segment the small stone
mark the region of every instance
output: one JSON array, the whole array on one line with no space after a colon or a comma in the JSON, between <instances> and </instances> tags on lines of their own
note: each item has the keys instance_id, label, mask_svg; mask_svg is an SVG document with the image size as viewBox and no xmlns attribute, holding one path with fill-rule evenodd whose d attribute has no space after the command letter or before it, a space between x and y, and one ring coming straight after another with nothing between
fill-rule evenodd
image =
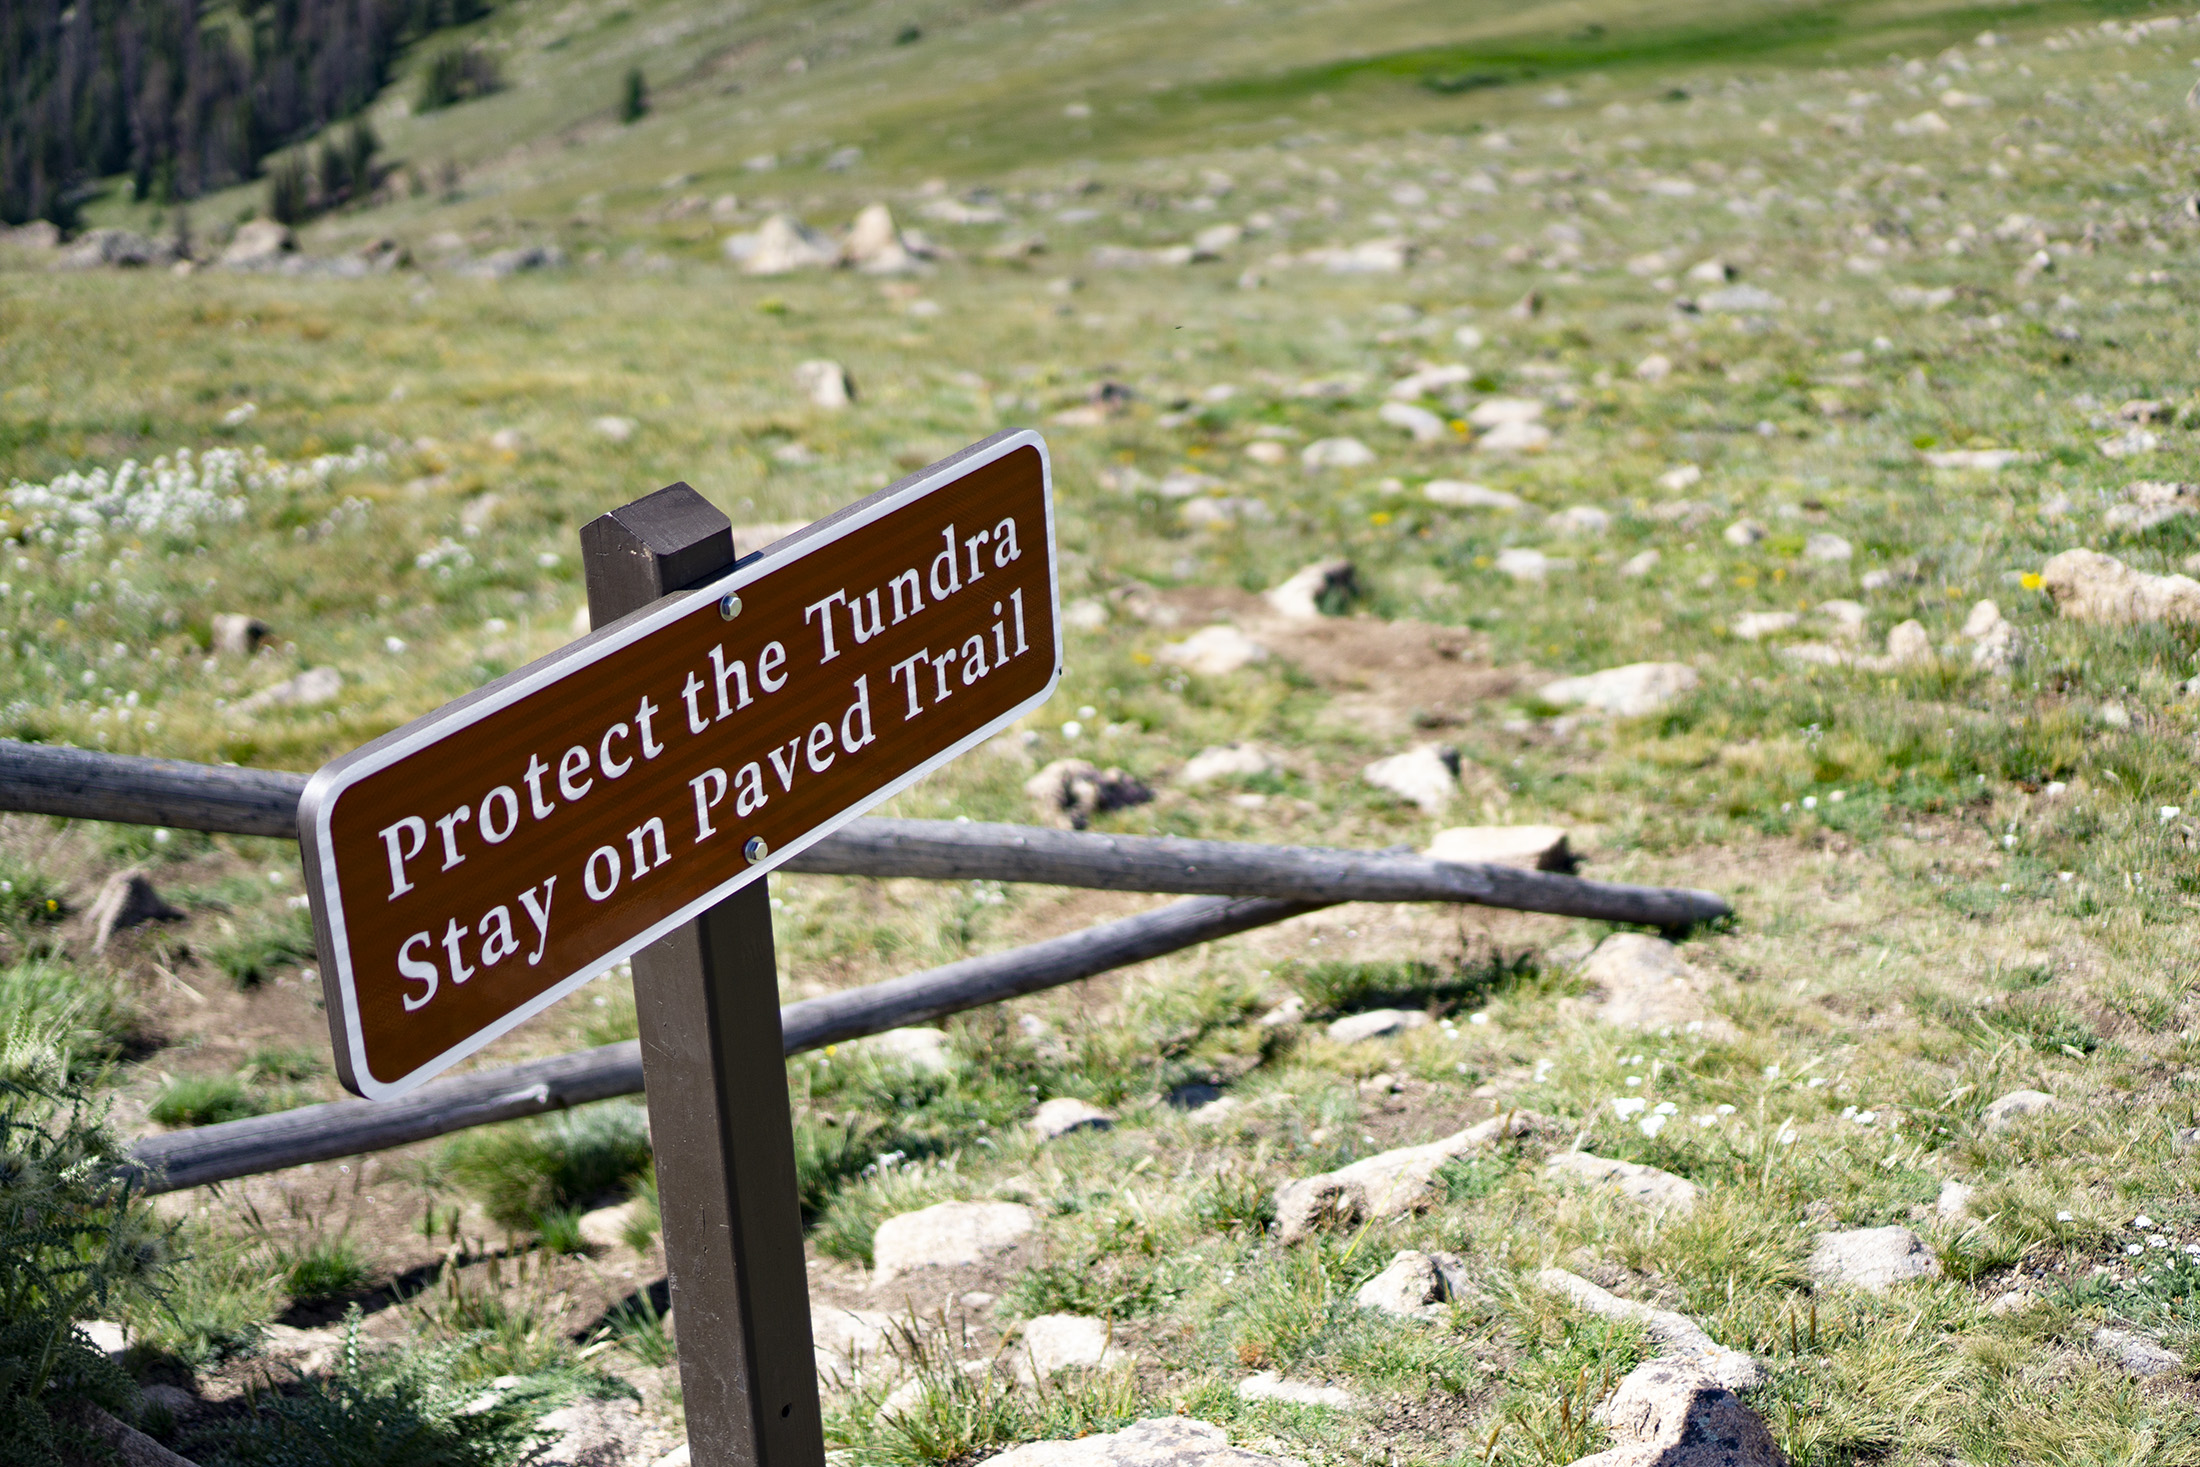
<instances>
[{"instance_id":1,"label":"small stone","mask_svg":"<svg viewBox=\"0 0 2200 1467\"><path fill-rule=\"evenodd\" d=\"M1656 484L1670 492L1678 493L1700 482L1704 476L1699 464L1685 463L1676 466L1658 477Z\"/></svg>"},{"instance_id":2,"label":"small stone","mask_svg":"<svg viewBox=\"0 0 2200 1467\"><path fill-rule=\"evenodd\" d=\"M1286 1379L1273 1370L1246 1377L1234 1389L1240 1399L1251 1401L1271 1400L1300 1405L1319 1406L1334 1409L1351 1409L1359 1405L1359 1398L1345 1389Z\"/></svg>"},{"instance_id":3,"label":"small stone","mask_svg":"<svg viewBox=\"0 0 2200 1467\"><path fill-rule=\"evenodd\" d=\"M1791 630L1800 623L1800 615L1794 612L1753 612L1739 615L1733 625L1734 636L1746 640L1759 640L1767 636Z\"/></svg>"},{"instance_id":4,"label":"small stone","mask_svg":"<svg viewBox=\"0 0 2200 1467\"><path fill-rule=\"evenodd\" d=\"M1988 1304L1988 1312L1997 1317L2008 1317L2028 1312L2039 1305L2041 1301L2038 1296L2024 1289L2011 1289L2000 1294Z\"/></svg>"},{"instance_id":5,"label":"small stone","mask_svg":"<svg viewBox=\"0 0 2200 1467\"><path fill-rule=\"evenodd\" d=\"M1433 745L1420 745L1403 753L1366 765L1361 776L1367 783L1405 799L1433 816L1441 814L1459 792L1459 755L1455 749Z\"/></svg>"},{"instance_id":6,"label":"small stone","mask_svg":"<svg viewBox=\"0 0 2200 1467\"><path fill-rule=\"evenodd\" d=\"M1378 417L1384 424L1407 431L1417 444L1430 444L1445 442L1451 435L1445 420L1429 410L1404 402L1384 402L1378 411Z\"/></svg>"},{"instance_id":7,"label":"small stone","mask_svg":"<svg viewBox=\"0 0 2200 1467\"><path fill-rule=\"evenodd\" d=\"M1069 1440L1040 1441L1021 1445L986 1460L985 1467L1305 1467L1300 1459L1265 1455L1231 1445L1223 1427L1181 1415L1144 1419L1114 1433L1098 1433Z\"/></svg>"},{"instance_id":8,"label":"small stone","mask_svg":"<svg viewBox=\"0 0 2200 1467\"><path fill-rule=\"evenodd\" d=\"M1585 706L1623 717L1642 717L1659 711L1672 701L1700 685L1700 675L1686 663L1650 662L1633 664L1551 682L1536 691L1545 702L1562 706Z\"/></svg>"},{"instance_id":9,"label":"small stone","mask_svg":"<svg viewBox=\"0 0 2200 1467\"><path fill-rule=\"evenodd\" d=\"M99 228L88 231L66 249L55 263L57 269L72 270L104 268L138 268L170 264L175 260L174 250L167 241L152 239L121 228Z\"/></svg>"},{"instance_id":10,"label":"small stone","mask_svg":"<svg viewBox=\"0 0 2200 1467\"><path fill-rule=\"evenodd\" d=\"M1592 537L1601 536L1609 530L1612 518L1608 512L1590 505L1575 505L1554 513L1546 519L1546 527L1555 533L1567 535Z\"/></svg>"},{"instance_id":11,"label":"small stone","mask_svg":"<svg viewBox=\"0 0 2200 1467\"><path fill-rule=\"evenodd\" d=\"M1480 434L1471 445L1478 452L1501 453L1539 453L1550 445L1553 437L1550 429L1537 422L1505 422Z\"/></svg>"},{"instance_id":12,"label":"small stone","mask_svg":"<svg viewBox=\"0 0 2200 1467\"><path fill-rule=\"evenodd\" d=\"M595 418L591 424L592 430L616 443L628 442L633 436L636 428L635 420L615 415L607 415Z\"/></svg>"},{"instance_id":13,"label":"small stone","mask_svg":"<svg viewBox=\"0 0 2200 1467\"><path fill-rule=\"evenodd\" d=\"M1853 547L1849 541L1838 535L1827 533L1818 533L1807 537L1803 553L1806 559L1826 563L1845 563L1853 558Z\"/></svg>"},{"instance_id":14,"label":"small stone","mask_svg":"<svg viewBox=\"0 0 2200 1467\"><path fill-rule=\"evenodd\" d=\"M1098 1318L1068 1314L1048 1314L1026 1320L1016 1354L1019 1374L1044 1379L1072 1367L1107 1369L1128 1360L1128 1353L1110 1343L1110 1321Z\"/></svg>"},{"instance_id":15,"label":"small stone","mask_svg":"<svg viewBox=\"0 0 2200 1467\"><path fill-rule=\"evenodd\" d=\"M1605 1451L1579 1459L1572 1467L1787 1467L1787 1459L1764 1422L1736 1393L1688 1362L1660 1357L1631 1370L1593 1415L1608 1428L1616 1445Z\"/></svg>"},{"instance_id":16,"label":"small stone","mask_svg":"<svg viewBox=\"0 0 2200 1467\"><path fill-rule=\"evenodd\" d=\"M1670 376L1674 369L1674 364L1671 358L1661 353L1653 353L1640 360L1633 371L1638 380L1653 384L1661 382Z\"/></svg>"},{"instance_id":17,"label":"small stone","mask_svg":"<svg viewBox=\"0 0 2200 1467\"><path fill-rule=\"evenodd\" d=\"M1341 612L1359 594L1354 565L1350 560L1334 559L1310 564L1264 594L1264 600L1278 614L1291 620L1318 621L1325 615Z\"/></svg>"},{"instance_id":18,"label":"small stone","mask_svg":"<svg viewBox=\"0 0 2200 1467\"><path fill-rule=\"evenodd\" d=\"M2042 1115L2059 1108L2059 1103L2053 1095L2033 1089L2024 1089L2006 1094L1984 1107L1981 1117L1989 1131L2002 1131L2014 1126L2022 1119Z\"/></svg>"},{"instance_id":19,"label":"small stone","mask_svg":"<svg viewBox=\"0 0 2200 1467\"><path fill-rule=\"evenodd\" d=\"M899 1362L893 1358L894 1317L884 1312L852 1309L813 1301L810 1307L813 1347L821 1371L856 1379L872 1373L897 1373Z\"/></svg>"},{"instance_id":20,"label":"small stone","mask_svg":"<svg viewBox=\"0 0 2200 1467\"><path fill-rule=\"evenodd\" d=\"M93 1347L111 1356L119 1356L126 1351L130 1343L130 1332L127 1326L116 1322L99 1319L83 1320L77 1324L77 1329L88 1338Z\"/></svg>"},{"instance_id":21,"label":"small stone","mask_svg":"<svg viewBox=\"0 0 2200 1467\"><path fill-rule=\"evenodd\" d=\"M1818 1238L1807 1265L1812 1279L1821 1284L1843 1284L1882 1294L1897 1284L1920 1278L1939 1278L1941 1267L1923 1240L1910 1230L1899 1225L1825 1233Z\"/></svg>"},{"instance_id":22,"label":"small stone","mask_svg":"<svg viewBox=\"0 0 2200 1467\"><path fill-rule=\"evenodd\" d=\"M1268 650L1234 626L1218 622L1200 629L1182 642L1166 643L1157 655L1159 660L1205 676L1225 676L1268 658Z\"/></svg>"},{"instance_id":23,"label":"small stone","mask_svg":"<svg viewBox=\"0 0 2200 1467\"><path fill-rule=\"evenodd\" d=\"M2126 1373L2139 1378L2152 1378L2169 1374L2182 1368L2181 1358L2152 1339L2127 1331L2104 1327L2096 1330L2090 1339L2094 1348L2110 1358Z\"/></svg>"},{"instance_id":24,"label":"small stone","mask_svg":"<svg viewBox=\"0 0 2200 1467\"><path fill-rule=\"evenodd\" d=\"M1500 551L1495 560L1495 569L1516 581L1527 582L1540 582L1546 579L1551 569L1559 563L1540 551L1523 547L1512 547Z\"/></svg>"},{"instance_id":25,"label":"small stone","mask_svg":"<svg viewBox=\"0 0 2200 1467\"><path fill-rule=\"evenodd\" d=\"M792 373L796 387L813 406L830 410L837 410L850 406L856 395L852 379L840 364L830 360L818 359L799 363Z\"/></svg>"},{"instance_id":26,"label":"small stone","mask_svg":"<svg viewBox=\"0 0 2200 1467\"><path fill-rule=\"evenodd\" d=\"M1655 549L1649 549L1637 553L1622 564L1620 573L1626 578L1639 578L1645 576L1655 569L1661 560L1661 553Z\"/></svg>"},{"instance_id":27,"label":"small stone","mask_svg":"<svg viewBox=\"0 0 2200 1467\"><path fill-rule=\"evenodd\" d=\"M1084 1100L1067 1097L1057 1097L1041 1103L1026 1124L1040 1140L1052 1140L1074 1132L1089 1130L1098 1131L1112 1129L1115 1120L1108 1112Z\"/></svg>"},{"instance_id":28,"label":"small stone","mask_svg":"<svg viewBox=\"0 0 2200 1467\"><path fill-rule=\"evenodd\" d=\"M993 1254L1013 1247L1036 1227L1037 1215L1025 1205L1003 1202L948 1202L891 1217L877 1227L873 1240L874 1288L921 1267L976 1264Z\"/></svg>"},{"instance_id":29,"label":"small stone","mask_svg":"<svg viewBox=\"0 0 2200 1467\"><path fill-rule=\"evenodd\" d=\"M1220 780L1256 777L1273 771L1276 767L1274 760L1265 752L1252 744L1235 742L1204 749L1187 762L1176 777L1177 784L1194 788Z\"/></svg>"},{"instance_id":30,"label":"small stone","mask_svg":"<svg viewBox=\"0 0 2200 1467\"><path fill-rule=\"evenodd\" d=\"M242 223L216 262L223 268L248 271L268 269L280 263L283 256L294 250L295 245L291 230L275 220L255 219Z\"/></svg>"},{"instance_id":31,"label":"small stone","mask_svg":"<svg viewBox=\"0 0 2200 1467\"><path fill-rule=\"evenodd\" d=\"M1065 828L1084 829L1095 815L1152 801L1152 790L1117 767L1102 771L1084 759L1060 759L1048 764L1027 781L1024 788L1046 823Z\"/></svg>"},{"instance_id":32,"label":"small stone","mask_svg":"<svg viewBox=\"0 0 2200 1467\"><path fill-rule=\"evenodd\" d=\"M1302 451L1301 461L1309 470L1361 468L1376 463L1376 455L1363 443L1355 438L1340 436L1320 439L1311 443Z\"/></svg>"},{"instance_id":33,"label":"small stone","mask_svg":"<svg viewBox=\"0 0 2200 1467\"><path fill-rule=\"evenodd\" d=\"M1401 1317L1425 1318L1440 1314L1445 1303L1467 1297L1469 1290L1465 1264L1457 1255L1406 1250L1397 1252L1383 1271L1360 1286L1353 1297L1355 1306Z\"/></svg>"},{"instance_id":34,"label":"small stone","mask_svg":"<svg viewBox=\"0 0 2200 1467\"><path fill-rule=\"evenodd\" d=\"M1537 423L1545 411L1544 403L1536 399L1501 397L1483 399L1468 415L1467 420L1472 427L1483 430L1490 430L1509 425Z\"/></svg>"},{"instance_id":35,"label":"small stone","mask_svg":"<svg viewBox=\"0 0 2200 1467\"><path fill-rule=\"evenodd\" d=\"M1693 1183L1656 1167L1601 1157L1582 1151L1568 1151L1552 1157L1545 1164L1547 1173L1557 1180L1578 1182L1655 1210L1684 1213L1692 1209L1700 1191Z\"/></svg>"},{"instance_id":36,"label":"small stone","mask_svg":"<svg viewBox=\"0 0 2200 1467\"><path fill-rule=\"evenodd\" d=\"M762 276L784 274L803 269L831 267L839 262L842 252L834 242L785 213L771 215L752 236L730 235L724 247L729 258L738 260L743 273Z\"/></svg>"},{"instance_id":37,"label":"small stone","mask_svg":"<svg viewBox=\"0 0 2200 1467\"><path fill-rule=\"evenodd\" d=\"M250 696L236 705L237 711L248 715L274 708L304 708L324 705L335 700L343 686L342 674L334 667L323 666L309 669Z\"/></svg>"},{"instance_id":38,"label":"small stone","mask_svg":"<svg viewBox=\"0 0 2200 1467\"><path fill-rule=\"evenodd\" d=\"M1258 1022L1262 1027L1275 1028L1297 1023L1303 1019L1305 1006L1303 998L1295 994L1284 999L1262 1016Z\"/></svg>"},{"instance_id":39,"label":"small stone","mask_svg":"<svg viewBox=\"0 0 2200 1467\"><path fill-rule=\"evenodd\" d=\"M1430 502L1447 507L1488 509L1507 512L1517 511L1525 507L1526 501L1515 495L1468 481L1445 479L1427 481L1422 488L1423 496Z\"/></svg>"},{"instance_id":40,"label":"small stone","mask_svg":"<svg viewBox=\"0 0 2200 1467\"><path fill-rule=\"evenodd\" d=\"M919 268L917 257L898 228L887 204L874 202L860 211L850 229L842 250L842 258L863 273L881 275L908 273Z\"/></svg>"},{"instance_id":41,"label":"small stone","mask_svg":"<svg viewBox=\"0 0 2200 1467\"><path fill-rule=\"evenodd\" d=\"M1973 1185L1951 1179L1943 1181L1936 1200L1935 1210L1942 1218L1959 1219L1967 1215L1976 1189Z\"/></svg>"},{"instance_id":42,"label":"small stone","mask_svg":"<svg viewBox=\"0 0 2200 1467\"><path fill-rule=\"evenodd\" d=\"M1736 285L1707 292L1697 299L1698 309L1707 313L1744 314L1775 312L1785 309L1785 303L1780 297L1761 287L1749 285Z\"/></svg>"},{"instance_id":43,"label":"small stone","mask_svg":"<svg viewBox=\"0 0 2200 1467\"><path fill-rule=\"evenodd\" d=\"M250 657L271 637L271 628L257 618L242 613L217 613L211 620L211 649L218 655Z\"/></svg>"},{"instance_id":44,"label":"small stone","mask_svg":"<svg viewBox=\"0 0 2200 1467\"><path fill-rule=\"evenodd\" d=\"M107 879L86 914L86 927L93 935L92 951L101 953L116 932L148 922L182 920L187 914L163 900L146 871L134 868L114 873Z\"/></svg>"},{"instance_id":45,"label":"small stone","mask_svg":"<svg viewBox=\"0 0 2200 1467\"><path fill-rule=\"evenodd\" d=\"M1435 1180L1437 1172L1452 1158L1492 1148L1502 1139L1556 1132L1558 1124L1532 1111L1514 1110L1430 1143L1382 1152L1333 1171L1295 1179L1280 1187L1275 1196L1277 1240L1288 1246L1321 1227L1352 1227L1372 1218L1393 1216L1425 1207L1439 1199L1441 1191Z\"/></svg>"},{"instance_id":46,"label":"small stone","mask_svg":"<svg viewBox=\"0 0 2200 1467\"><path fill-rule=\"evenodd\" d=\"M1451 827L1437 832L1423 853L1434 860L1461 863L1485 863L1564 873L1572 872L1576 864L1565 829L1553 825Z\"/></svg>"},{"instance_id":47,"label":"small stone","mask_svg":"<svg viewBox=\"0 0 2200 1467\"><path fill-rule=\"evenodd\" d=\"M1428 1024L1427 1014L1421 1012L1390 1009L1372 1009L1338 1019L1328 1026L1328 1037L1336 1043L1349 1044L1402 1032Z\"/></svg>"},{"instance_id":48,"label":"small stone","mask_svg":"<svg viewBox=\"0 0 2200 1467\"><path fill-rule=\"evenodd\" d=\"M1890 630L1887 641L1886 663L1896 667L1932 662L1935 655L1929 635L1920 622L1913 619L1904 621Z\"/></svg>"},{"instance_id":49,"label":"small stone","mask_svg":"<svg viewBox=\"0 0 2200 1467\"><path fill-rule=\"evenodd\" d=\"M2064 619L2106 625L2200 621L2200 582L2183 575L2154 575L2132 569L2112 557L2089 550L2071 548L2050 559L2041 570L2042 585Z\"/></svg>"},{"instance_id":50,"label":"small stone","mask_svg":"<svg viewBox=\"0 0 2200 1467\"><path fill-rule=\"evenodd\" d=\"M1722 531L1722 539L1729 545L1738 548L1746 548L1756 544L1766 538L1769 532L1763 525L1753 520L1743 519L1733 522Z\"/></svg>"},{"instance_id":51,"label":"small stone","mask_svg":"<svg viewBox=\"0 0 2200 1467\"><path fill-rule=\"evenodd\" d=\"M1693 1024L1720 1034L1729 1031L1725 1022L1710 1019L1703 995L1704 981L1670 941L1640 933L1618 933L1605 938L1583 965L1584 977L1603 995L1597 1016L1619 1026L1654 1032L1685 1029Z\"/></svg>"},{"instance_id":52,"label":"small stone","mask_svg":"<svg viewBox=\"0 0 2200 1467\"><path fill-rule=\"evenodd\" d=\"M920 1073L937 1075L950 1073L955 1067L955 1060L948 1048L950 1035L938 1028L910 1026L886 1031L859 1041L862 1051L899 1062Z\"/></svg>"},{"instance_id":53,"label":"small stone","mask_svg":"<svg viewBox=\"0 0 2200 1467\"><path fill-rule=\"evenodd\" d=\"M1232 1097L1224 1096L1197 1107L1187 1114L1186 1119L1193 1124L1209 1126L1227 1122L1244 1109L1244 1103Z\"/></svg>"}]
</instances>

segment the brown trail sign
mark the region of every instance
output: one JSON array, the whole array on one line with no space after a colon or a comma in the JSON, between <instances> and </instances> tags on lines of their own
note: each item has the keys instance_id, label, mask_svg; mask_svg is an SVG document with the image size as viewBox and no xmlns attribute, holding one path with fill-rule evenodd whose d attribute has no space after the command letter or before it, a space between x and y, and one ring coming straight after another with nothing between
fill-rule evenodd
<instances>
[{"instance_id":1,"label":"brown trail sign","mask_svg":"<svg viewBox=\"0 0 2200 1467\"><path fill-rule=\"evenodd\" d=\"M582 640L331 763L312 778L299 809L305 868L325 973L337 1066L346 1087L370 1098L393 1097L441 1071L1045 700L1060 672L1050 477L1043 441L1029 432L1001 435L812 525L705 586L652 602ZM708 572L732 557L705 541L678 548ZM702 503L682 485L622 510L641 513L666 496Z\"/></svg>"}]
</instances>

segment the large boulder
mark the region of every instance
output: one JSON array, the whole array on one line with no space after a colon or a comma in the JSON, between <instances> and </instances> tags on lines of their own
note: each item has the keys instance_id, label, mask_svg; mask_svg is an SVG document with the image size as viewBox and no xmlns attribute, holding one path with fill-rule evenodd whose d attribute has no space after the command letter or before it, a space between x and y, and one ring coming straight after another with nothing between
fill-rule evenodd
<instances>
[{"instance_id":1,"label":"large boulder","mask_svg":"<svg viewBox=\"0 0 2200 1467\"><path fill-rule=\"evenodd\" d=\"M1280 1187L1275 1197L1277 1238L1288 1245L1323 1227L1356 1225L1369 1219L1398 1215L1432 1205L1441 1191L1436 1174L1451 1159L1494 1147L1501 1139L1550 1132L1556 1124L1532 1111L1511 1111L1430 1143L1382 1152L1331 1172L1295 1179Z\"/></svg>"},{"instance_id":2,"label":"large boulder","mask_svg":"<svg viewBox=\"0 0 2200 1467\"><path fill-rule=\"evenodd\" d=\"M874 1286L882 1285L901 1275L924 1267L972 1265L1013 1247L1036 1228L1037 1213L1020 1203L992 1202L947 1202L890 1218L877 1227L873 1239Z\"/></svg>"},{"instance_id":3,"label":"large boulder","mask_svg":"<svg viewBox=\"0 0 2200 1467\"><path fill-rule=\"evenodd\" d=\"M2084 549L2069 549L2050 559L2041 570L2042 587L2055 603L2061 617L2075 621L2109 625L2163 622L2200 622L2200 582L2183 575L2156 575L2136 570L2107 555Z\"/></svg>"}]
</instances>

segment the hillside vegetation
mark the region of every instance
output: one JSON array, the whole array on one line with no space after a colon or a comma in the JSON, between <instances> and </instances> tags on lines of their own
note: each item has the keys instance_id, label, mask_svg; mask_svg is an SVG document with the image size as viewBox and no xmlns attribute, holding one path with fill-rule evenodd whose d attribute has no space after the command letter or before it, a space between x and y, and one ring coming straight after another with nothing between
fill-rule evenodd
<instances>
[{"instance_id":1,"label":"hillside vegetation","mask_svg":"<svg viewBox=\"0 0 2200 1467\"><path fill-rule=\"evenodd\" d=\"M1679 1314L1763 1372L1744 1398L1792 1463L2199 1462L2193 863L2200 819L2200 562L2194 265L2200 238L2200 19L2129 7L1304 4L757 5L507 2L444 39L494 58L502 89L421 112L422 45L362 114L381 142L375 185L244 270L214 263L267 184L209 192L188 206L196 267L70 270L24 239L0 268L0 735L303 771L557 647L584 627L576 529L605 508L682 479L727 511L746 550L1002 427L1042 428L1055 466L1070 666L1050 707L893 802L891 814L1033 821L1026 780L1061 758L1123 769L1156 798L1093 816L1093 829L1382 848L1462 825L1563 826L1590 876L1717 889L1739 915L1666 951L1588 924L1490 911L1347 907L946 1024L945 1038L845 1046L790 1063L833 1447L863 1465L942 1461L1183 1412L1257 1451L1331 1464L1571 1463L1614 1442L1594 1408L1670 1337L1546 1272ZM679 1399L639 1114L613 1106L163 1201L185 1241L168 1305L127 1304L139 1379L188 1391L144 1423L206 1461L246 1460L261 1376L383 1396L458 1420L422 1378L507 1384L501 1442L553 1405L628 1421L636 1462L675 1439ZM198 1123L334 1095L291 846L11 817L0 830L0 1018L71 1008L73 1062L99 1073L126 1129ZM1068 931L1147 903L1044 888L773 878L783 991L791 999ZM1304 1218L1286 1184L1495 1120L1397 1214ZM880 1224L945 1200L1028 1206L1034 1229L980 1263L882 1276ZM631 987L615 973L490 1052L491 1063L630 1036ZM140 865L185 915L93 947L80 913L120 868ZM1842 1281L1825 1238L1907 1228L1915 1277L1879 1291ZM1421 1315L1354 1302L1401 1251L1457 1257ZM1032 1382L1033 1320L1100 1320L1104 1353ZM176 212L115 182L84 223L173 238ZM1315 618L1262 596L1311 562L1337 562ZM1114 1122L1046 1139L1028 1123L1045 1100L1084 1100ZM1579 1154L1654 1168L1655 1205L1603 1184ZM246 614L268 631L256 654L219 650L215 618ZM1564 681L1648 662L1640 699ZM1404 754L1424 777L1418 804L1369 767Z\"/></svg>"}]
</instances>

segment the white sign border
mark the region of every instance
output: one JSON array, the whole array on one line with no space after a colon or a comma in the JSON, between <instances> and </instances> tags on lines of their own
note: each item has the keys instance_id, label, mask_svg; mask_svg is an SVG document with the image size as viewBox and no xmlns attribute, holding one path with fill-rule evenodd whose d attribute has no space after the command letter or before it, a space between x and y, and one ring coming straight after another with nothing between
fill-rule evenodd
<instances>
[{"instance_id":1,"label":"white sign border","mask_svg":"<svg viewBox=\"0 0 2200 1467\"><path fill-rule=\"evenodd\" d=\"M667 597L467 696L454 701L324 766L311 777L299 803L299 826L307 857L308 893L317 927L331 939L323 955L332 1012L340 1016L346 1077L359 1094L374 1101L398 1098L470 1056L638 951L1050 700L1064 671L1052 466L1047 446L1037 430L1023 429L1000 433L774 543L710 584ZM675 622L987 465L1029 446L1040 454L1054 639L1053 668L1043 689L690 903L395 1081L379 1081L368 1069L333 851L332 818L338 797L358 782L607 657Z\"/></svg>"}]
</instances>

